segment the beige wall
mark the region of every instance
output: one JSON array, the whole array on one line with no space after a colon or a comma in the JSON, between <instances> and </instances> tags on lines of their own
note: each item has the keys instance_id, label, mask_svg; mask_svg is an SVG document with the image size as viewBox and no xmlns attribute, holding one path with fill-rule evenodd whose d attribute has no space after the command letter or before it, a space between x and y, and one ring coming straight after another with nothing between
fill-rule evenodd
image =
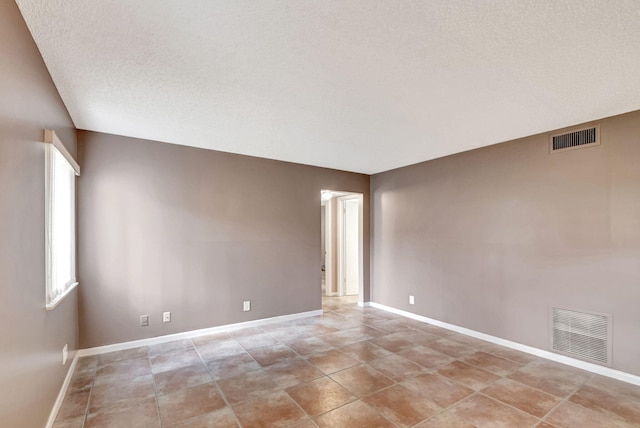
<instances>
[{"instance_id":1,"label":"beige wall","mask_svg":"<svg viewBox=\"0 0 640 428\"><path fill-rule=\"evenodd\" d=\"M77 347L77 300L75 291L53 311L45 311L45 261L44 156L43 131L46 127L55 129L71 151L75 153L75 130L15 3L3 0L0 4L0 286L0 425L8 427L43 427L46 422L70 364L62 365L62 348L66 343L73 352Z\"/></svg>"},{"instance_id":2,"label":"beige wall","mask_svg":"<svg viewBox=\"0 0 640 428\"><path fill-rule=\"evenodd\" d=\"M187 147L89 132L79 132L79 158L84 170L79 185L79 225L80 333L82 347L90 347L257 319L321 309L321 280L320 191L325 187L369 194L369 176ZM140 314L150 314L150 327L139 327ZM162 311L172 311L172 323L161 323ZM251 312L242 312L242 300L252 300ZM365 214L365 231L368 227L368 210ZM365 270L370 271L367 259ZM367 239L365 253L369 251Z\"/></svg>"},{"instance_id":3,"label":"beige wall","mask_svg":"<svg viewBox=\"0 0 640 428\"><path fill-rule=\"evenodd\" d=\"M548 150L548 134L540 135L476 150L375 175L371 181L372 203L372 301L539 348L548 349L549 311L552 305L613 314L613 367L640 376L639 306L640 298L640 111L600 121L602 146L551 154ZM410 293L416 296L415 307L407 304Z\"/></svg>"}]
</instances>

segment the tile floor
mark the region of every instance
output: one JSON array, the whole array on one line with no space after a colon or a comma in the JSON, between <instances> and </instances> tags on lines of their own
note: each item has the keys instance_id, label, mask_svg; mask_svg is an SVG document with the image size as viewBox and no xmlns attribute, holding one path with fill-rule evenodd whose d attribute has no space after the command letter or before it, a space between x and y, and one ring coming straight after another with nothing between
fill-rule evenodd
<instances>
[{"instance_id":1,"label":"tile floor","mask_svg":"<svg viewBox=\"0 0 640 428\"><path fill-rule=\"evenodd\" d=\"M217 334L80 359L70 387L55 424L55 428L130 427L414 427L640 427L640 388L596 375L372 308L358 308L352 298L327 298L323 300L324 315L316 317Z\"/></svg>"}]
</instances>

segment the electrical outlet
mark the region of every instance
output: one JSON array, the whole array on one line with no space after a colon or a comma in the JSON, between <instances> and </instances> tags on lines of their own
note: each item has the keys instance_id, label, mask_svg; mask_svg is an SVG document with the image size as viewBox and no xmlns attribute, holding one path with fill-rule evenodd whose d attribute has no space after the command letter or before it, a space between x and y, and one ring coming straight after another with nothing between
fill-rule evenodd
<instances>
[{"instance_id":1,"label":"electrical outlet","mask_svg":"<svg viewBox=\"0 0 640 428\"><path fill-rule=\"evenodd\" d=\"M243 311L250 311L251 309L251 302L249 301L244 301L243 304Z\"/></svg>"},{"instance_id":2,"label":"electrical outlet","mask_svg":"<svg viewBox=\"0 0 640 428\"><path fill-rule=\"evenodd\" d=\"M163 312L163 323L167 323L171 321L171 313L169 312Z\"/></svg>"},{"instance_id":3,"label":"electrical outlet","mask_svg":"<svg viewBox=\"0 0 640 428\"><path fill-rule=\"evenodd\" d=\"M62 364L65 366L68 358L68 346L66 343L62 351Z\"/></svg>"},{"instance_id":4,"label":"electrical outlet","mask_svg":"<svg viewBox=\"0 0 640 428\"><path fill-rule=\"evenodd\" d=\"M149 316L147 315L141 315L140 318L140 326L148 326L149 324Z\"/></svg>"},{"instance_id":5,"label":"electrical outlet","mask_svg":"<svg viewBox=\"0 0 640 428\"><path fill-rule=\"evenodd\" d=\"M409 304L414 305L415 303L415 299L413 295L410 295L409 298Z\"/></svg>"}]
</instances>

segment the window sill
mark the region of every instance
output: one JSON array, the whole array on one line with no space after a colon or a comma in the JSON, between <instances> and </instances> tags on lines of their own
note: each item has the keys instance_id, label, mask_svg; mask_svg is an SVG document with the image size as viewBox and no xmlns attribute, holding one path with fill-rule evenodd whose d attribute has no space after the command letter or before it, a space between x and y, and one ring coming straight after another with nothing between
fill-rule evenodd
<instances>
[{"instance_id":1,"label":"window sill","mask_svg":"<svg viewBox=\"0 0 640 428\"><path fill-rule=\"evenodd\" d=\"M79 283L75 282L62 294L56 298L56 299L45 306L45 309L48 311L55 309L62 300L68 295L77 287Z\"/></svg>"}]
</instances>

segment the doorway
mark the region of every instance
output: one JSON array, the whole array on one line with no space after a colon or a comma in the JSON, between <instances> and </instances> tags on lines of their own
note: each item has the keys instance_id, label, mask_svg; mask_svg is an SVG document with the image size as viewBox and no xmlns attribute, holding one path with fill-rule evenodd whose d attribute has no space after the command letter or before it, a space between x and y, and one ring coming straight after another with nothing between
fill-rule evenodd
<instances>
[{"instance_id":1,"label":"doorway","mask_svg":"<svg viewBox=\"0 0 640 428\"><path fill-rule=\"evenodd\" d=\"M328 190L323 190L321 196L322 268L322 296L354 296L361 305L363 298L363 194L357 193Z\"/></svg>"}]
</instances>

